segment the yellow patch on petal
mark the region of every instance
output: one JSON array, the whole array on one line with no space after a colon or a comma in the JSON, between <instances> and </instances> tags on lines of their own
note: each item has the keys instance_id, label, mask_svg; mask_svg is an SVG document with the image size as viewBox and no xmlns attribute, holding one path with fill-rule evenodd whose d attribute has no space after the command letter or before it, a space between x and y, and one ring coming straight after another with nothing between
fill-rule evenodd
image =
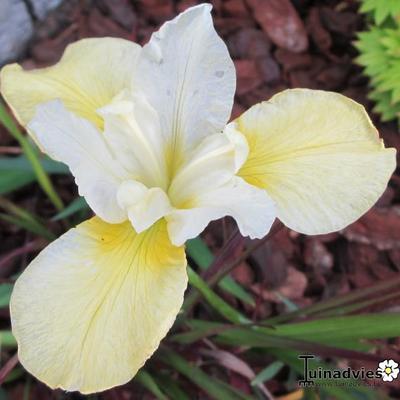
<instances>
[{"instance_id":1,"label":"yellow patch on petal","mask_svg":"<svg viewBox=\"0 0 400 400\"><path fill-rule=\"evenodd\" d=\"M359 104L339 94L305 89L285 90L268 101L252 107L234 122L234 127L246 137L249 147L249 157L238 173L249 183L265 189L276 203L278 211L278 217L289 227L299 232L310 234L321 234L341 229L356 220L370 208L382 194L395 167L395 149L386 149L364 108Z\"/></svg>"},{"instance_id":2,"label":"yellow patch on petal","mask_svg":"<svg viewBox=\"0 0 400 400\"><path fill-rule=\"evenodd\" d=\"M182 304L187 281L184 248L171 246L164 221L160 221L145 232L136 235L129 223L110 225L95 217L69 231L42 251L18 279L11 300L12 329L19 346L19 360L28 371L51 387L86 393L98 392L129 381L155 350L172 325Z\"/></svg>"},{"instance_id":3,"label":"yellow patch on petal","mask_svg":"<svg viewBox=\"0 0 400 400\"><path fill-rule=\"evenodd\" d=\"M141 46L127 40L115 38L92 38L81 40L70 45L66 49L61 59L56 65L47 68L25 71L17 64L6 65L1 71L0 77L1 93L13 110L20 123L24 126L33 118L37 104L60 98L68 109L89 120L96 124L99 129L103 127L102 117L95 113L97 109L109 103L122 89L130 87L132 78Z\"/></svg>"}]
</instances>

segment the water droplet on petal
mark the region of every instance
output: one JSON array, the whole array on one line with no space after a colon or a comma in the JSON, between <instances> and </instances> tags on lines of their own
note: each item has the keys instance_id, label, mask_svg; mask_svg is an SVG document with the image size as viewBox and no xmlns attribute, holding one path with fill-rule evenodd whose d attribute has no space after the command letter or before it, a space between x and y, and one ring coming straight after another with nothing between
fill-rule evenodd
<instances>
[{"instance_id":1,"label":"water droplet on petal","mask_svg":"<svg viewBox=\"0 0 400 400\"><path fill-rule=\"evenodd\" d=\"M224 76L224 71L216 71L215 74L216 77L221 78Z\"/></svg>"}]
</instances>

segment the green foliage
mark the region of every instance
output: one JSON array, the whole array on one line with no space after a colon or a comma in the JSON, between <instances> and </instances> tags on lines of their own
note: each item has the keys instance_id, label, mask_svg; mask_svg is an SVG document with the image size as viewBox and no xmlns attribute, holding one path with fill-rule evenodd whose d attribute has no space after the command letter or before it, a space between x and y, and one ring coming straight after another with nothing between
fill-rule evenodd
<instances>
[{"instance_id":1,"label":"green foliage","mask_svg":"<svg viewBox=\"0 0 400 400\"><path fill-rule=\"evenodd\" d=\"M163 349L159 354L160 357L163 362L172 367L196 385L203 389L212 399L219 400L250 400L254 398L246 395L242 392L235 389L231 386L222 381L207 374L203 370L188 362L178 354L170 350Z\"/></svg>"},{"instance_id":2,"label":"green foliage","mask_svg":"<svg viewBox=\"0 0 400 400\"><path fill-rule=\"evenodd\" d=\"M159 387L157 383L149 373L144 370L140 370L135 377L135 381L139 382L139 383L152 393L158 400L168 400L168 399L162 392Z\"/></svg>"},{"instance_id":3,"label":"green foliage","mask_svg":"<svg viewBox=\"0 0 400 400\"><path fill-rule=\"evenodd\" d=\"M35 181L36 179L35 173L29 160L23 155L16 157L8 157L0 156L0 194L6 194L23 187ZM45 157L40 159L40 163L44 171L48 174L69 174L69 170L65 165Z\"/></svg>"},{"instance_id":4,"label":"green foliage","mask_svg":"<svg viewBox=\"0 0 400 400\"><path fill-rule=\"evenodd\" d=\"M374 110L376 113L380 114L383 121L388 121L396 119L400 122L400 5L400 1L396 0L365 0L359 10L372 13L375 24L371 25L367 31L358 34L358 39L355 44L361 55L356 60L357 63L364 67L364 74L370 78L371 90L368 97L376 103Z\"/></svg>"},{"instance_id":5,"label":"green foliage","mask_svg":"<svg viewBox=\"0 0 400 400\"><path fill-rule=\"evenodd\" d=\"M386 21L389 17L397 21L400 17L400 2L397 0L362 0L360 11L364 13L371 13L375 24L379 25Z\"/></svg>"},{"instance_id":6,"label":"green foliage","mask_svg":"<svg viewBox=\"0 0 400 400\"><path fill-rule=\"evenodd\" d=\"M4 198L0 196L0 207L8 212L7 214L3 213L0 213L0 219L23 228L28 231L30 231L49 240L53 240L57 237L43 225L39 218Z\"/></svg>"},{"instance_id":7,"label":"green foliage","mask_svg":"<svg viewBox=\"0 0 400 400\"><path fill-rule=\"evenodd\" d=\"M0 308L3 307L8 306L10 299L13 286L12 284L8 283L3 283L1 284L0 285Z\"/></svg>"},{"instance_id":8,"label":"green foliage","mask_svg":"<svg viewBox=\"0 0 400 400\"><path fill-rule=\"evenodd\" d=\"M260 372L259 372L257 376L252 380L251 385L254 386L267 381L271 379L283 368L285 364L283 362L279 361L275 361L269 365Z\"/></svg>"},{"instance_id":9,"label":"green foliage","mask_svg":"<svg viewBox=\"0 0 400 400\"><path fill-rule=\"evenodd\" d=\"M34 173L40 186L59 211L63 210L63 205L62 201L54 188L52 183L48 175L44 169L41 163L36 149L18 127L15 123L13 119L8 113L2 102L0 102L0 122L19 143L26 157L31 164Z\"/></svg>"},{"instance_id":10,"label":"green foliage","mask_svg":"<svg viewBox=\"0 0 400 400\"><path fill-rule=\"evenodd\" d=\"M213 291L201 277L188 265L188 276L190 284L198 290L203 296L206 301L213 307L215 311L228 320L234 323L249 323L250 321L234 308L227 303Z\"/></svg>"},{"instance_id":11,"label":"green foliage","mask_svg":"<svg viewBox=\"0 0 400 400\"><path fill-rule=\"evenodd\" d=\"M79 212L84 212L90 209L83 197L78 197L72 201L67 207L52 218L53 221L57 221L62 220L75 214Z\"/></svg>"},{"instance_id":12,"label":"green foliage","mask_svg":"<svg viewBox=\"0 0 400 400\"><path fill-rule=\"evenodd\" d=\"M214 256L205 243L199 238L194 238L196 239L189 240L186 245L186 250L187 254L191 257L202 270L206 269L210 266L214 259ZM229 276L225 276L219 283L219 287L228 293L239 299L245 303L254 306L255 304L253 297L241 286Z\"/></svg>"}]
</instances>

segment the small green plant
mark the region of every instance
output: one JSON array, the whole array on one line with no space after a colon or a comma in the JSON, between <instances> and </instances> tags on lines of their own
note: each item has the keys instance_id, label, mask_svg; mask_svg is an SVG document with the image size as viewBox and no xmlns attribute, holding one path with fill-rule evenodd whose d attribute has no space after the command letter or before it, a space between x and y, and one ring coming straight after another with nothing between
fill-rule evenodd
<instances>
[{"instance_id":1,"label":"small green plant","mask_svg":"<svg viewBox=\"0 0 400 400\"><path fill-rule=\"evenodd\" d=\"M376 25L380 25L388 19L398 20L400 16L400 2L397 0L363 0L360 9L361 13L371 13L372 16Z\"/></svg>"},{"instance_id":2,"label":"small green plant","mask_svg":"<svg viewBox=\"0 0 400 400\"><path fill-rule=\"evenodd\" d=\"M355 45L361 54L356 60L357 63L364 67L364 74L370 78L371 88L369 98L374 101L376 105L374 111L381 115L382 121L388 121L396 119L400 122L400 5L400 1L396 0L364 0L360 8L361 12L368 13L373 21L368 30L358 34L358 39Z\"/></svg>"}]
</instances>

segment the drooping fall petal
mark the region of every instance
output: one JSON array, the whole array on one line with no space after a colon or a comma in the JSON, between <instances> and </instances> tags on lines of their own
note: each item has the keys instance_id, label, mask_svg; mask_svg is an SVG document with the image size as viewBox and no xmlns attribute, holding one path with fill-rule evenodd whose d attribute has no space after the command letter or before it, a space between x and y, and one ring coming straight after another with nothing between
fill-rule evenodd
<instances>
[{"instance_id":1,"label":"drooping fall petal","mask_svg":"<svg viewBox=\"0 0 400 400\"><path fill-rule=\"evenodd\" d=\"M231 124L246 137L249 147L249 157L238 174L248 182L267 191L277 205L278 218L290 228L304 234L320 234L340 230L360 217L376 202L385 189L396 164L394 148L386 149L363 107L350 99L335 93L303 89L285 90L268 101L255 105Z\"/></svg>"},{"instance_id":2,"label":"drooping fall petal","mask_svg":"<svg viewBox=\"0 0 400 400\"><path fill-rule=\"evenodd\" d=\"M132 76L135 72L136 62L141 49L139 45L127 40L116 38L91 38L78 41L67 47L61 60L54 66L37 70L25 71L17 64L8 65L3 68L0 75L1 93L13 110L22 125L26 125L33 117L38 104L55 99L61 99L69 110L74 112L81 116L90 120L100 128L102 127L102 117L95 113L97 109L107 104L123 89L131 87Z\"/></svg>"},{"instance_id":3,"label":"drooping fall petal","mask_svg":"<svg viewBox=\"0 0 400 400\"><path fill-rule=\"evenodd\" d=\"M70 230L42 251L17 280L11 301L11 315L13 332L19 345L19 359L26 369L50 387L85 393L98 392L129 381L155 350L172 325L182 304L184 292L187 284L186 261L183 247L175 247L171 245L166 231L165 222L161 221L142 234L136 234L129 223L110 225L95 217Z\"/></svg>"},{"instance_id":4,"label":"drooping fall petal","mask_svg":"<svg viewBox=\"0 0 400 400\"><path fill-rule=\"evenodd\" d=\"M171 175L176 165L180 162L186 149L197 144L206 136L222 131L229 118L232 107L236 81L234 66L225 44L215 31L210 13L211 5L203 4L187 10L171 21L164 24L159 31L153 34L149 43L143 47L138 63L137 71L134 77L134 88L141 89L160 116L163 137L167 144L169 166Z\"/></svg>"}]
</instances>

